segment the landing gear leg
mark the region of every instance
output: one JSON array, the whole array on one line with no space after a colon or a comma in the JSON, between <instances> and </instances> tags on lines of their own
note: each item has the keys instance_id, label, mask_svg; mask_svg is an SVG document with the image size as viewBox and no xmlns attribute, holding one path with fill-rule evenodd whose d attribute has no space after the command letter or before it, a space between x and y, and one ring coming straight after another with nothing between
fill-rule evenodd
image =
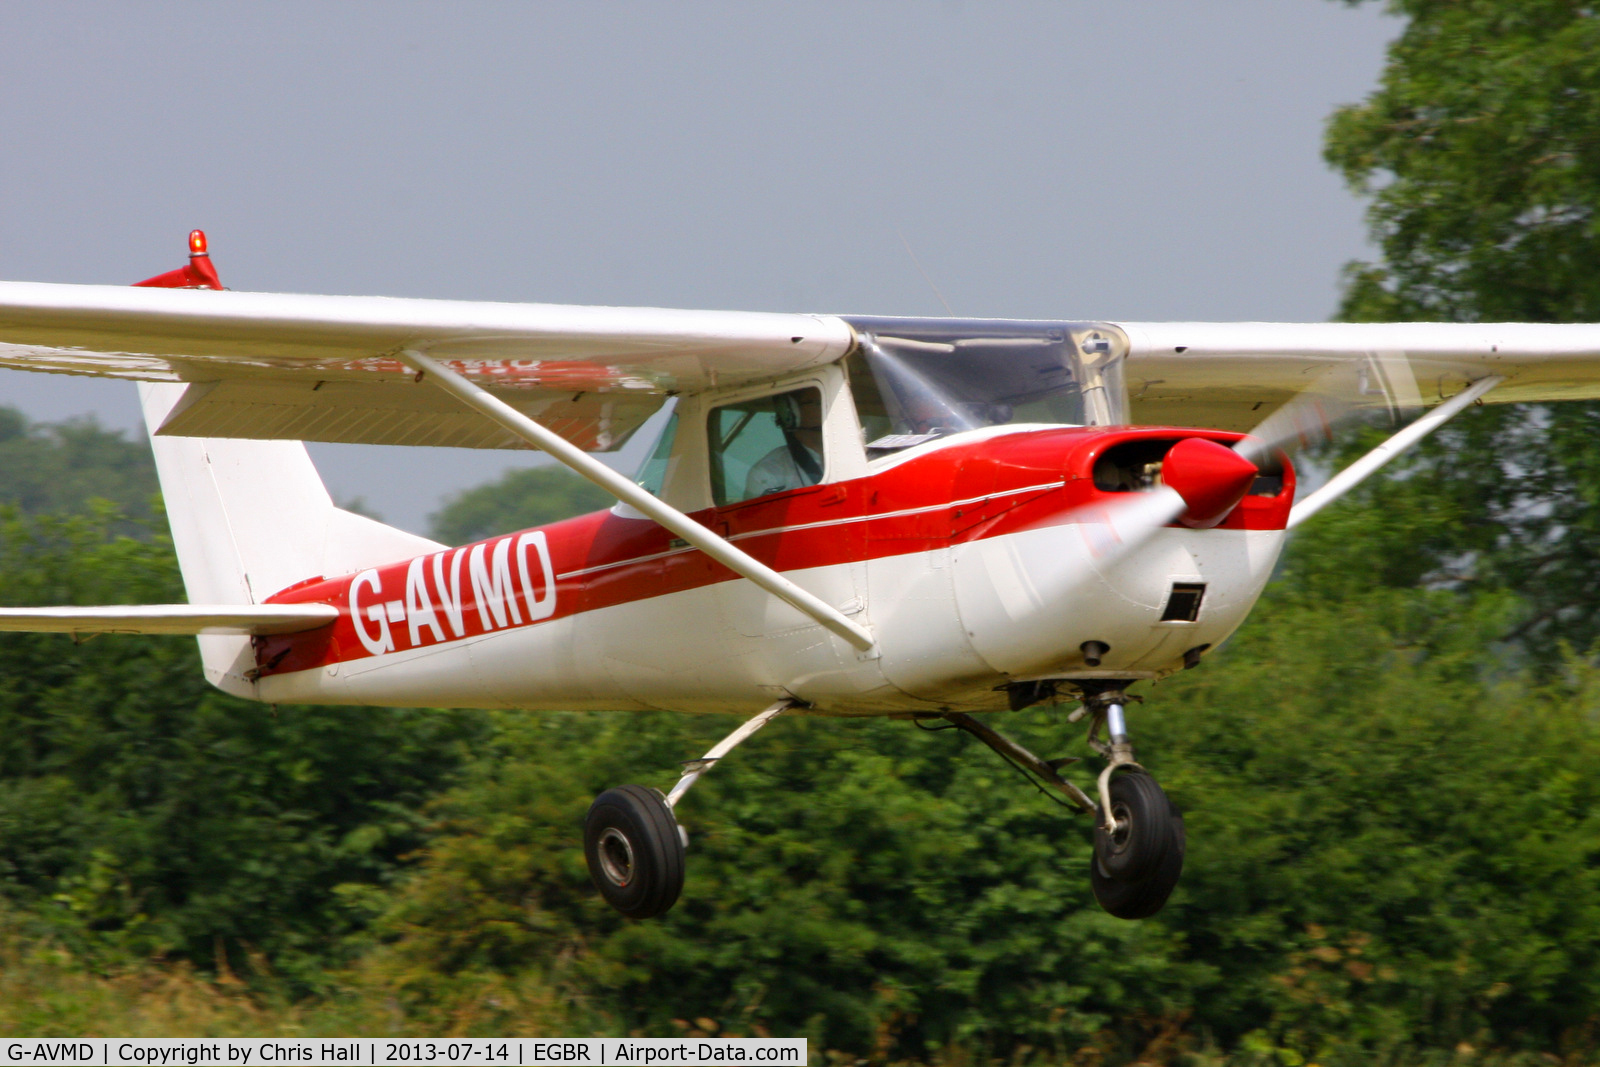
<instances>
[{"instance_id":1,"label":"landing gear leg","mask_svg":"<svg viewBox=\"0 0 1600 1067\"><path fill-rule=\"evenodd\" d=\"M1126 723L1127 696L1119 686L1085 693L1085 708L1094 715L1089 742L1109 760L1098 781L1099 803L1090 871L1093 891L1102 908L1118 918L1135 919L1151 916L1163 907L1181 875L1187 841L1182 818L1153 777L1135 761ZM1100 725L1105 724L1110 743L1097 741Z\"/></svg>"},{"instance_id":2,"label":"landing gear leg","mask_svg":"<svg viewBox=\"0 0 1600 1067\"><path fill-rule=\"evenodd\" d=\"M667 912L677 900L684 884L687 835L675 818L674 807L696 781L722 757L778 715L797 704L787 698L748 720L699 759L686 761L682 775L669 793L637 785L627 785L607 790L594 800L584 823L585 854L591 879L605 900L624 915L637 919L653 918Z\"/></svg>"},{"instance_id":3,"label":"landing gear leg","mask_svg":"<svg viewBox=\"0 0 1600 1067\"><path fill-rule=\"evenodd\" d=\"M1136 762L1126 723L1126 682L1079 682L1084 705L1069 718L1070 722L1092 714L1088 743L1108 761L1098 780L1099 803L1058 773L1072 759L1044 761L970 714L951 712L940 716L954 726L978 738L1002 756L1065 794L1079 809L1095 817L1094 849L1090 864L1091 885L1098 903L1112 915L1127 919L1145 918L1161 910L1180 877L1187 844L1182 817L1150 774ZM1110 741L1098 739L1103 726Z\"/></svg>"}]
</instances>

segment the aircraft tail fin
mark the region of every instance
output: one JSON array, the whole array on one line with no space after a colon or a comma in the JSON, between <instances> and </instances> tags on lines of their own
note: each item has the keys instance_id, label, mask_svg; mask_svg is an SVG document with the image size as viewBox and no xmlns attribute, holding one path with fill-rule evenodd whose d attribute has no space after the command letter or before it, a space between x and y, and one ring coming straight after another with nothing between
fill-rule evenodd
<instances>
[{"instance_id":1,"label":"aircraft tail fin","mask_svg":"<svg viewBox=\"0 0 1600 1067\"><path fill-rule=\"evenodd\" d=\"M441 549L437 543L336 507L301 442L159 436L158 431L188 385L140 383L140 396L186 592L192 605L257 605L286 587L308 579L338 575ZM256 685L245 673L255 666L249 637L209 634L198 637L207 680L227 692L253 698Z\"/></svg>"}]
</instances>

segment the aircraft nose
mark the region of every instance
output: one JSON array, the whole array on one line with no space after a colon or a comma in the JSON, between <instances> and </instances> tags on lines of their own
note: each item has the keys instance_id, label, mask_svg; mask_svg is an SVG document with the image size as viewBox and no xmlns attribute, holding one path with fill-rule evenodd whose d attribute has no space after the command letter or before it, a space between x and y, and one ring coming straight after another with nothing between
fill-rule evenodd
<instances>
[{"instance_id":1,"label":"aircraft nose","mask_svg":"<svg viewBox=\"0 0 1600 1067\"><path fill-rule=\"evenodd\" d=\"M1211 528L1221 522L1244 498L1259 472L1258 467L1233 450L1215 442L1199 438L1187 438L1170 448L1162 462L1161 480L1184 500L1188 510L1178 518L1184 525L1197 529Z\"/></svg>"}]
</instances>

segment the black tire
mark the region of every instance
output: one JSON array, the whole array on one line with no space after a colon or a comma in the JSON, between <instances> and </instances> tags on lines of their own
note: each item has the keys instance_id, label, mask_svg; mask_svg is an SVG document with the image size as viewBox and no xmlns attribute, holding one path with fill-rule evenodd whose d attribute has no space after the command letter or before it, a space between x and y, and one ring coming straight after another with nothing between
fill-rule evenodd
<instances>
[{"instance_id":1,"label":"black tire","mask_svg":"<svg viewBox=\"0 0 1600 1067\"><path fill-rule=\"evenodd\" d=\"M1112 778L1109 787L1112 814L1119 824L1116 834L1106 832L1104 814L1096 825L1094 836L1094 853L1101 872L1112 880L1138 882L1161 867L1173 839L1172 823L1180 817L1162 789L1151 776L1140 770L1120 772Z\"/></svg>"},{"instance_id":2,"label":"black tire","mask_svg":"<svg viewBox=\"0 0 1600 1067\"><path fill-rule=\"evenodd\" d=\"M1156 870L1140 880L1115 880L1103 871L1098 855L1091 857L1091 883L1095 897L1105 911L1118 918L1134 920L1150 917L1162 909L1181 876L1186 850L1186 835L1182 817L1173 809L1168 845Z\"/></svg>"},{"instance_id":3,"label":"black tire","mask_svg":"<svg viewBox=\"0 0 1600 1067\"><path fill-rule=\"evenodd\" d=\"M624 915L636 919L656 918L670 909L681 894L685 875L685 846L675 818L660 792L634 784L607 790L595 799L586 817L584 832L585 855L591 878L604 900Z\"/></svg>"}]
</instances>

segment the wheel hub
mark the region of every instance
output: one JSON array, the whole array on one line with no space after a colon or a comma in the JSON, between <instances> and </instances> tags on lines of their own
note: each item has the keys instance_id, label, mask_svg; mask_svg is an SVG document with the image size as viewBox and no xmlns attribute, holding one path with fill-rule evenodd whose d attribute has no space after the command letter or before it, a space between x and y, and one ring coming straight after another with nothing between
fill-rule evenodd
<instances>
[{"instance_id":1,"label":"wheel hub","mask_svg":"<svg viewBox=\"0 0 1600 1067\"><path fill-rule=\"evenodd\" d=\"M1119 852L1126 848L1132 829L1132 820L1130 811L1126 803L1115 803L1111 809L1111 840L1114 850Z\"/></svg>"},{"instance_id":2,"label":"wheel hub","mask_svg":"<svg viewBox=\"0 0 1600 1067\"><path fill-rule=\"evenodd\" d=\"M598 844L598 854L601 868L608 880L618 887L626 887L633 877L634 859L631 843L621 831L613 827L608 827L600 834Z\"/></svg>"}]
</instances>

